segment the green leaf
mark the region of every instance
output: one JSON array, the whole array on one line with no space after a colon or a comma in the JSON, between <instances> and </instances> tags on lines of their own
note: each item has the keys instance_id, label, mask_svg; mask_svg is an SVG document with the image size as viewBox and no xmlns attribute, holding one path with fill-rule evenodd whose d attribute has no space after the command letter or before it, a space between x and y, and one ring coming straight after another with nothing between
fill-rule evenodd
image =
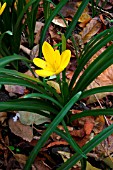
<instances>
[{"instance_id":1,"label":"green leaf","mask_svg":"<svg viewBox=\"0 0 113 170\"><path fill-rule=\"evenodd\" d=\"M27 10L27 11L26 15L27 13L26 21L28 28L28 33L29 31L28 35L28 39L30 48L33 48L34 40L34 33L36 21L38 9L38 7L40 0L37 0L37 1L33 3L31 8L33 9L31 11Z\"/></svg>"},{"instance_id":2,"label":"green leaf","mask_svg":"<svg viewBox=\"0 0 113 170\"><path fill-rule=\"evenodd\" d=\"M28 94L23 97L26 98L35 98L33 97L37 98L36 97L38 98L42 98L47 99L55 104L60 108L64 107L57 101L53 98L47 95L38 93L31 93L33 94Z\"/></svg>"},{"instance_id":3,"label":"green leaf","mask_svg":"<svg viewBox=\"0 0 113 170\"><path fill-rule=\"evenodd\" d=\"M7 56L5 57L0 59L0 67L4 67L9 63L16 60L21 60L31 63L33 62L24 57L16 54L9 56Z\"/></svg>"},{"instance_id":4,"label":"green leaf","mask_svg":"<svg viewBox=\"0 0 113 170\"><path fill-rule=\"evenodd\" d=\"M78 21L78 20L83 12L86 6L88 5L89 1L90 0L86 0L82 2L77 11L73 18L72 22L70 24L67 28L65 35L66 39L68 39L72 34L72 32L76 26L76 25Z\"/></svg>"},{"instance_id":5,"label":"green leaf","mask_svg":"<svg viewBox=\"0 0 113 170\"><path fill-rule=\"evenodd\" d=\"M49 93L43 88L39 86L35 83L35 84L31 82L28 81L30 80L26 80L14 77L10 76L2 75L3 77L0 76L0 84L5 85L3 84L12 85L18 85L28 87L37 91L41 93L48 94L49 96Z\"/></svg>"},{"instance_id":6,"label":"green leaf","mask_svg":"<svg viewBox=\"0 0 113 170\"><path fill-rule=\"evenodd\" d=\"M113 133L113 124L111 125L105 129L99 134L96 136L90 141L82 147L82 150L84 153L85 154L89 153L90 151L105 139L110 135ZM69 159L59 168L56 170L68 170L74 166L78 161L82 159L82 156L80 154L76 153Z\"/></svg>"},{"instance_id":7,"label":"green leaf","mask_svg":"<svg viewBox=\"0 0 113 170\"><path fill-rule=\"evenodd\" d=\"M54 18L59 12L64 5L69 1L67 0L62 0L64 1L60 1L59 3L53 11L50 16L45 23L45 24L41 32L41 34L40 38L41 36L40 43L39 55L41 58L42 54L42 45L44 41L44 39L46 35L47 31L49 27L49 26Z\"/></svg>"},{"instance_id":8,"label":"green leaf","mask_svg":"<svg viewBox=\"0 0 113 170\"><path fill-rule=\"evenodd\" d=\"M0 102L0 112L7 111L27 111L37 113L50 118L50 115L45 112L42 111L47 111L52 113L54 114L58 114L58 110L56 110L54 106L53 107L52 103L46 101L46 102L39 99L36 99L31 98L27 99L20 99L4 102ZM43 112L40 112L41 111Z\"/></svg>"},{"instance_id":9,"label":"green leaf","mask_svg":"<svg viewBox=\"0 0 113 170\"><path fill-rule=\"evenodd\" d=\"M5 35L5 34L12 35L13 35L11 31L7 31L3 33L0 35L0 52L4 57L6 55L2 47L3 45L2 41Z\"/></svg>"},{"instance_id":10,"label":"green leaf","mask_svg":"<svg viewBox=\"0 0 113 170\"><path fill-rule=\"evenodd\" d=\"M52 87L45 83L41 81L37 78L34 78L25 74L19 72L14 70L4 69L5 68L0 68L0 75L3 79L4 78L3 80L2 78L1 84L6 84L8 82L8 84L15 84L24 86L32 88L39 92L46 94L48 94L48 96L53 96L61 103L62 103L62 99L60 95L56 92L56 90L52 88ZM12 76L12 80L11 78ZM6 78L6 80L4 79ZM18 77L18 81L17 79ZM7 80L8 78L8 81Z\"/></svg>"},{"instance_id":11,"label":"green leaf","mask_svg":"<svg viewBox=\"0 0 113 170\"><path fill-rule=\"evenodd\" d=\"M85 117L88 116L93 116L106 115L113 115L113 109L97 109L93 110L86 110L78 114L74 115L70 118L70 122L71 122L79 118Z\"/></svg>"},{"instance_id":12,"label":"green leaf","mask_svg":"<svg viewBox=\"0 0 113 170\"><path fill-rule=\"evenodd\" d=\"M44 144L48 139L51 134L58 125L63 119L64 117L73 105L79 98L81 94L81 92L78 93L66 104L55 118L48 127L46 131L45 131L40 139L32 151L29 157L25 166L24 170L29 170L33 162L39 151Z\"/></svg>"},{"instance_id":13,"label":"green leaf","mask_svg":"<svg viewBox=\"0 0 113 170\"><path fill-rule=\"evenodd\" d=\"M81 90L81 91L85 90L86 87L99 75L107 68L113 63L113 45L111 45L92 62L84 72L77 82L75 87L73 88L72 95L73 96L76 92Z\"/></svg>"},{"instance_id":14,"label":"green leaf","mask_svg":"<svg viewBox=\"0 0 113 170\"><path fill-rule=\"evenodd\" d=\"M99 93L109 92L113 92L113 85L108 85L110 86L105 86L94 88L89 90L85 90L80 97L80 100L89 96L92 95Z\"/></svg>"},{"instance_id":15,"label":"green leaf","mask_svg":"<svg viewBox=\"0 0 113 170\"><path fill-rule=\"evenodd\" d=\"M98 51L109 42L113 40L113 28L106 30L96 36L90 40L90 41L85 47L83 51L83 53L80 58L79 61L77 68L75 71L70 83L69 88L71 90L77 78L80 73L84 68L84 67L86 64L94 54Z\"/></svg>"}]
</instances>

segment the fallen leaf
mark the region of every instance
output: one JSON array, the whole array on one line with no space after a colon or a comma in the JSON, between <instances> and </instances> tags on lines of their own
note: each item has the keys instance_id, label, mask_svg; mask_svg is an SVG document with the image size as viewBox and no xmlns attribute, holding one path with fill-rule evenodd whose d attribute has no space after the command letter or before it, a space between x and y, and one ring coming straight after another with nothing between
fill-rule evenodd
<instances>
[{"instance_id":1,"label":"fallen leaf","mask_svg":"<svg viewBox=\"0 0 113 170\"><path fill-rule=\"evenodd\" d=\"M109 156L103 159L103 160L112 170L113 168L113 157Z\"/></svg>"},{"instance_id":2,"label":"fallen leaf","mask_svg":"<svg viewBox=\"0 0 113 170\"><path fill-rule=\"evenodd\" d=\"M86 26L86 28L85 26L82 32L80 32L80 34L82 37L83 42L85 43L89 41L92 37L93 36L97 33L98 33L101 28L101 23L97 20L99 19L95 17L95 18L92 19Z\"/></svg>"},{"instance_id":3,"label":"fallen leaf","mask_svg":"<svg viewBox=\"0 0 113 170\"><path fill-rule=\"evenodd\" d=\"M0 121L2 124L7 117L7 113L5 112L0 112Z\"/></svg>"},{"instance_id":4,"label":"fallen leaf","mask_svg":"<svg viewBox=\"0 0 113 170\"><path fill-rule=\"evenodd\" d=\"M57 33L56 28L51 25L50 25L49 29L49 33L51 37L52 40L53 38L55 42L56 39L57 42L61 41L61 35Z\"/></svg>"},{"instance_id":5,"label":"fallen leaf","mask_svg":"<svg viewBox=\"0 0 113 170\"><path fill-rule=\"evenodd\" d=\"M44 23L37 21L36 21L34 33L36 33L40 31L44 25Z\"/></svg>"},{"instance_id":6,"label":"fallen leaf","mask_svg":"<svg viewBox=\"0 0 113 170\"><path fill-rule=\"evenodd\" d=\"M77 8L77 3L75 2L68 2L67 4L66 2L66 6L65 4L62 9L60 11L61 14L65 17L71 16L73 18L76 12L77 12L78 6Z\"/></svg>"},{"instance_id":7,"label":"fallen leaf","mask_svg":"<svg viewBox=\"0 0 113 170\"><path fill-rule=\"evenodd\" d=\"M9 93L13 93L22 94L23 95L26 88L27 87L16 85L3 85L5 86L5 90L9 92Z\"/></svg>"},{"instance_id":8,"label":"fallen leaf","mask_svg":"<svg viewBox=\"0 0 113 170\"><path fill-rule=\"evenodd\" d=\"M31 51L31 50L23 45L20 45L20 50L21 50L28 55L30 55Z\"/></svg>"},{"instance_id":9,"label":"fallen leaf","mask_svg":"<svg viewBox=\"0 0 113 170\"><path fill-rule=\"evenodd\" d=\"M35 32L36 33L34 42L35 44L39 44L40 36L42 29L44 25L44 23L40 22L36 22L35 29L34 33Z\"/></svg>"},{"instance_id":10,"label":"fallen leaf","mask_svg":"<svg viewBox=\"0 0 113 170\"><path fill-rule=\"evenodd\" d=\"M87 22L91 20L91 17L87 12L83 12L78 21L80 22L89 23Z\"/></svg>"},{"instance_id":11,"label":"fallen leaf","mask_svg":"<svg viewBox=\"0 0 113 170\"><path fill-rule=\"evenodd\" d=\"M95 148L95 152L99 154L97 155L101 155L99 156L103 155L103 157L107 156L113 153L113 141L112 143L113 139L113 135L111 135L103 141L97 146Z\"/></svg>"},{"instance_id":12,"label":"fallen leaf","mask_svg":"<svg viewBox=\"0 0 113 170\"><path fill-rule=\"evenodd\" d=\"M64 145L69 145L68 142L64 141L54 141L56 142L51 142L50 144L45 147L48 148L55 146Z\"/></svg>"},{"instance_id":13,"label":"fallen leaf","mask_svg":"<svg viewBox=\"0 0 113 170\"><path fill-rule=\"evenodd\" d=\"M113 85L113 75L112 77L113 69L113 65L110 66L104 71L92 82L91 83L87 88L87 90L89 89L93 89L93 88L105 86L109 85ZM113 93L111 92L107 92L103 93L99 93L95 95L97 96L93 95L89 96L88 101L87 99L87 104L93 103L97 101L97 97L99 99L101 99L107 95L113 95ZM106 48L104 47L100 49L91 59L86 66L86 67L96 59L100 54L106 50Z\"/></svg>"},{"instance_id":14,"label":"fallen leaf","mask_svg":"<svg viewBox=\"0 0 113 170\"><path fill-rule=\"evenodd\" d=\"M66 28L68 24L68 21L66 21L64 22L64 20L61 18L56 17L52 20L52 23L54 23L54 24L64 28ZM65 23L66 22L66 24ZM66 25L67 24L67 25Z\"/></svg>"},{"instance_id":15,"label":"fallen leaf","mask_svg":"<svg viewBox=\"0 0 113 170\"><path fill-rule=\"evenodd\" d=\"M38 125L46 122L50 122L50 119L44 116L40 115L36 113L29 112L25 111L18 111L18 112L20 116L20 118L19 119L22 124L26 125L30 125L34 124Z\"/></svg>"},{"instance_id":16,"label":"fallen leaf","mask_svg":"<svg viewBox=\"0 0 113 170\"><path fill-rule=\"evenodd\" d=\"M92 132L94 125L94 117L89 116L85 118L87 119L86 120L84 124L84 128L86 135L90 135L91 131Z\"/></svg>"},{"instance_id":17,"label":"fallen leaf","mask_svg":"<svg viewBox=\"0 0 113 170\"><path fill-rule=\"evenodd\" d=\"M105 124L105 119L103 115L99 115L101 116L97 116L95 120L95 124L93 128L94 133L97 134L101 132L104 128Z\"/></svg>"},{"instance_id":18,"label":"fallen leaf","mask_svg":"<svg viewBox=\"0 0 113 170\"><path fill-rule=\"evenodd\" d=\"M45 165L47 164L42 161L35 159L36 161L35 160L34 165L35 169L33 170L50 170L52 169L47 166Z\"/></svg>"},{"instance_id":19,"label":"fallen leaf","mask_svg":"<svg viewBox=\"0 0 113 170\"><path fill-rule=\"evenodd\" d=\"M102 170L93 166L87 161L87 164L86 169L89 170Z\"/></svg>"},{"instance_id":20,"label":"fallen leaf","mask_svg":"<svg viewBox=\"0 0 113 170\"><path fill-rule=\"evenodd\" d=\"M57 93L61 93L59 84L57 82L53 81L47 81L47 84L54 88L57 92Z\"/></svg>"},{"instance_id":21,"label":"fallen leaf","mask_svg":"<svg viewBox=\"0 0 113 170\"><path fill-rule=\"evenodd\" d=\"M39 44L37 44L37 45L33 47L30 53L30 59L32 60L36 57L38 57L39 49Z\"/></svg>"},{"instance_id":22,"label":"fallen leaf","mask_svg":"<svg viewBox=\"0 0 113 170\"><path fill-rule=\"evenodd\" d=\"M20 163L25 164L27 160L28 157L26 155L20 154L14 154L15 159Z\"/></svg>"},{"instance_id":23,"label":"fallen leaf","mask_svg":"<svg viewBox=\"0 0 113 170\"><path fill-rule=\"evenodd\" d=\"M68 152L61 151L57 151L61 156L64 162L66 162L71 156L72 155Z\"/></svg>"},{"instance_id":24,"label":"fallen leaf","mask_svg":"<svg viewBox=\"0 0 113 170\"><path fill-rule=\"evenodd\" d=\"M76 137L84 137L85 136L85 132L83 128L76 130L74 130L70 132L71 136Z\"/></svg>"},{"instance_id":25,"label":"fallen leaf","mask_svg":"<svg viewBox=\"0 0 113 170\"><path fill-rule=\"evenodd\" d=\"M12 133L13 133L18 136L29 142L33 139L33 131L31 127L26 125L23 125L19 120L15 122L14 123L13 119L9 119L9 123L8 121L9 125L10 130L11 128Z\"/></svg>"}]
</instances>

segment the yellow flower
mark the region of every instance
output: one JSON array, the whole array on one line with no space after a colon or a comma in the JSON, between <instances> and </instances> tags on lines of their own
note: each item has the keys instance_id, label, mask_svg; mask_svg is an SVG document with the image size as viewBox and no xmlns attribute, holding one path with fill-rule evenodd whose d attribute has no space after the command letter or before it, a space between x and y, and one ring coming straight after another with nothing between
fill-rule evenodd
<instances>
[{"instance_id":1,"label":"yellow flower","mask_svg":"<svg viewBox=\"0 0 113 170\"><path fill-rule=\"evenodd\" d=\"M38 75L42 77L46 77L59 74L61 72L66 68L70 60L71 55L71 51L69 50L67 50L63 51L61 55L60 54L59 50L54 50L52 46L49 43L45 42L44 41L42 48L42 52L44 56L45 60L43 60L39 58L35 58L33 59L33 63L40 68L42 69L38 70L35 70L35 71Z\"/></svg>"},{"instance_id":2,"label":"yellow flower","mask_svg":"<svg viewBox=\"0 0 113 170\"><path fill-rule=\"evenodd\" d=\"M0 3L0 16L2 14L6 6L6 1L2 6L0 1Z\"/></svg>"}]
</instances>

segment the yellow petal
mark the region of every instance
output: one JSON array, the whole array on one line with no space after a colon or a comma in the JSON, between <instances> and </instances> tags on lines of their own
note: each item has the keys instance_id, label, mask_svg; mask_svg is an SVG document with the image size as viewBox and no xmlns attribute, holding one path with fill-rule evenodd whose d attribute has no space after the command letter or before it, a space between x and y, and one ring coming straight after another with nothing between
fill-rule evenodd
<instances>
[{"instance_id":1,"label":"yellow petal","mask_svg":"<svg viewBox=\"0 0 113 170\"><path fill-rule=\"evenodd\" d=\"M71 55L71 51L70 50L66 50L62 52L61 57L61 67L66 68L70 61Z\"/></svg>"},{"instance_id":2,"label":"yellow petal","mask_svg":"<svg viewBox=\"0 0 113 170\"><path fill-rule=\"evenodd\" d=\"M42 77L48 77L54 75L55 73L51 71L45 70L35 70L36 74Z\"/></svg>"},{"instance_id":3,"label":"yellow petal","mask_svg":"<svg viewBox=\"0 0 113 170\"><path fill-rule=\"evenodd\" d=\"M6 1L2 6L0 5L1 6L0 9L0 16L2 14L6 6Z\"/></svg>"},{"instance_id":4,"label":"yellow petal","mask_svg":"<svg viewBox=\"0 0 113 170\"><path fill-rule=\"evenodd\" d=\"M61 56L59 50L55 50L54 54L55 56L55 60L54 63L55 61L54 65L56 71L59 67L61 62Z\"/></svg>"},{"instance_id":5,"label":"yellow petal","mask_svg":"<svg viewBox=\"0 0 113 170\"><path fill-rule=\"evenodd\" d=\"M56 72L56 74L58 74L64 70L67 66L69 64L71 55L71 51L70 50L66 50L62 52L61 57L61 62L60 66Z\"/></svg>"},{"instance_id":6,"label":"yellow petal","mask_svg":"<svg viewBox=\"0 0 113 170\"><path fill-rule=\"evenodd\" d=\"M39 58L34 58L33 61L34 64L39 67L44 69L47 65L47 62Z\"/></svg>"},{"instance_id":7,"label":"yellow petal","mask_svg":"<svg viewBox=\"0 0 113 170\"><path fill-rule=\"evenodd\" d=\"M64 69L63 67L59 67L59 69L55 72L55 76L56 75L62 72Z\"/></svg>"},{"instance_id":8,"label":"yellow petal","mask_svg":"<svg viewBox=\"0 0 113 170\"><path fill-rule=\"evenodd\" d=\"M54 52L55 52L51 45L45 41L43 44L42 49L43 54L46 61L54 67L53 65L55 60L55 57Z\"/></svg>"}]
</instances>

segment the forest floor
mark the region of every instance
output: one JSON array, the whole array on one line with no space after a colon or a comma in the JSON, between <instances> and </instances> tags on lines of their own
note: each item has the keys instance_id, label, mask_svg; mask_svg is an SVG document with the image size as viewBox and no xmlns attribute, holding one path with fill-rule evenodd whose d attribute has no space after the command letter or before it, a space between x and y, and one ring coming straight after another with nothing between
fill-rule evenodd
<instances>
[{"instance_id":1,"label":"forest floor","mask_svg":"<svg viewBox=\"0 0 113 170\"><path fill-rule=\"evenodd\" d=\"M45 129L44 123L49 122L47 118L43 119L39 118L36 114L32 115L28 112L17 112L0 112L0 169L13 170L19 170L23 169L27 159L30 153L40 138ZM92 17L92 7L90 3L89 4L81 16L73 33L73 37L75 38L78 58L83 48L89 41L92 37L105 30L113 26L113 0L109 0L109 2L104 3L104 0L100 0L98 6L94 6L96 16ZM73 153L73 151L66 141L62 140L57 134L53 133L49 139L43 147L36 158L34 163L32 166L32 170L38 169L39 170L54 170L58 168L63 162L70 158ZM71 135L76 142L81 147L89 141L96 135L100 133L103 129L113 123L112 116L100 116L96 117L90 116L89 117L85 117L72 122L68 129ZM113 135L111 135L88 154L87 165L87 170L108 170L113 169L113 159L112 155L113 151ZM95 95L80 101L72 109L72 113L75 114L80 112L84 110L103 108L113 108L113 95L110 93L100 93L99 95ZM44 25L44 18L43 9L40 5L38 11L35 32L34 31L35 37L33 50L28 48L27 38L26 40L23 34L20 47L20 54L27 57L32 60L34 57L38 57L39 44L41 31ZM49 42L52 46L61 41L61 35L58 33L64 33L66 29L66 26L61 17L56 16L52 22L46 35L45 40ZM19 86L8 85L4 85L0 91L0 101L7 101L10 99L15 99L20 98L26 94L29 94L29 89L25 87ZM91 84L88 88L90 88L107 85L113 84L113 67L112 65L107 69L98 77ZM61 15L62 14L66 20L67 24L70 23L79 6L80 1L71 1L65 5L61 11ZM71 50L72 55L70 64L68 66L66 75L69 81L72 77L73 73L76 68L77 62L77 57L75 49L73 47L71 40L67 40L67 49ZM22 61L19 64L19 71L24 73L30 75L29 71ZM97 52L90 62L90 63L108 47L103 47ZM81 168L79 161L71 170L80 170ZM60 94L59 89L55 83L54 85L56 89ZM58 128L63 130L63 127L59 124ZM20 117L19 119L18 114Z\"/></svg>"}]
</instances>

